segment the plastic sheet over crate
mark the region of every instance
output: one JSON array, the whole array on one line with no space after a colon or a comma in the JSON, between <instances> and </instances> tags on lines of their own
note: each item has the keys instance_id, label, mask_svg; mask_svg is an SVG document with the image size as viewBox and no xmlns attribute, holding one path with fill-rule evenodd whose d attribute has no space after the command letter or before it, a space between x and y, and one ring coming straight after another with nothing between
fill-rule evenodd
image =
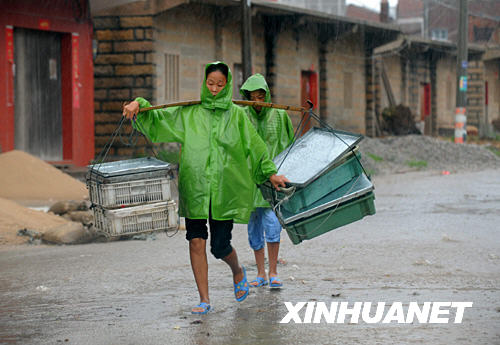
<instances>
[{"instance_id":1,"label":"plastic sheet over crate","mask_svg":"<svg viewBox=\"0 0 500 345\"><path fill-rule=\"evenodd\" d=\"M291 146L282 152L277 156L273 160L279 168L277 175L285 175L295 185L302 188L307 186L334 166L348 152L364 138L360 135L343 131L318 128L313 128L301 137Z\"/></svg>"},{"instance_id":2,"label":"plastic sheet over crate","mask_svg":"<svg viewBox=\"0 0 500 345\"><path fill-rule=\"evenodd\" d=\"M174 230L178 228L179 224L179 220L176 208L176 203L172 201L150 204L117 209L105 209L98 206L94 207L95 227L102 233L109 237L161 231Z\"/></svg>"},{"instance_id":3,"label":"plastic sheet over crate","mask_svg":"<svg viewBox=\"0 0 500 345\"><path fill-rule=\"evenodd\" d=\"M283 192L277 192L268 182L260 186L264 198L270 202L283 226L294 244L298 244L305 239L310 239L344 225L348 224L375 213L373 185L364 172L356 146L362 139L361 135L329 129L313 128L296 141L294 145L281 153L273 160L279 168L278 175L284 174L291 182Z\"/></svg>"},{"instance_id":4,"label":"plastic sheet over crate","mask_svg":"<svg viewBox=\"0 0 500 345\"><path fill-rule=\"evenodd\" d=\"M114 208L137 205L147 203L166 201L172 198L172 183L173 177L172 173L173 167L170 163L163 162L154 158L153 157L125 160L115 162L111 162L89 166L89 170L87 174L87 186L89 190L90 198L91 202L100 206L107 208Z\"/></svg>"},{"instance_id":5,"label":"plastic sheet over crate","mask_svg":"<svg viewBox=\"0 0 500 345\"><path fill-rule=\"evenodd\" d=\"M116 161L115 162L99 163L89 166L87 177L87 180L94 180L101 183L115 183L136 180L166 177L170 175L173 168L172 164L150 157Z\"/></svg>"}]
</instances>

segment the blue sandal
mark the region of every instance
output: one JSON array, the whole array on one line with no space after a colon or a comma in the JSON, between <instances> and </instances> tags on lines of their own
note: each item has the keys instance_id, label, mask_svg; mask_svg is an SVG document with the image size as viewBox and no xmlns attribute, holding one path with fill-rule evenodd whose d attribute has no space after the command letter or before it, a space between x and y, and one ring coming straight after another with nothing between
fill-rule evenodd
<instances>
[{"instance_id":1,"label":"blue sandal","mask_svg":"<svg viewBox=\"0 0 500 345\"><path fill-rule=\"evenodd\" d=\"M281 288L283 285L282 281L277 277L270 277L270 288Z\"/></svg>"},{"instance_id":2,"label":"blue sandal","mask_svg":"<svg viewBox=\"0 0 500 345\"><path fill-rule=\"evenodd\" d=\"M234 292L236 300L239 302L243 301L248 295L249 293L249 288L247 280L246 271L244 267L242 266L243 273L244 275L242 280L238 283L237 284L233 283L234 287ZM238 293L241 291L246 291L243 295L238 298Z\"/></svg>"},{"instance_id":3,"label":"blue sandal","mask_svg":"<svg viewBox=\"0 0 500 345\"><path fill-rule=\"evenodd\" d=\"M197 308L201 308L204 310L202 311L191 311L192 314L202 315L206 314L211 310L211 306L207 303L205 302L201 302L201 303L197 305L192 309Z\"/></svg>"},{"instance_id":4,"label":"blue sandal","mask_svg":"<svg viewBox=\"0 0 500 345\"><path fill-rule=\"evenodd\" d=\"M264 286L268 284L268 281L261 277L256 277L256 279L250 282L250 286L253 287L259 287Z\"/></svg>"}]
</instances>

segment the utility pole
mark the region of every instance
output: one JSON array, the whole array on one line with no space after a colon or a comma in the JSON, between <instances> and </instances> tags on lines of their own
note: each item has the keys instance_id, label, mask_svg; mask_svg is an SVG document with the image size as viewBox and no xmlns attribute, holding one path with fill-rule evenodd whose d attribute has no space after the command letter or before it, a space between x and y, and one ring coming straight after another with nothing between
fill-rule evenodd
<instances>
[{"instance_id":1,"label":"utility pole","mask_svg":"<svg viewBox=\"0 0 500 345\"><path fill-rule=\"evenodd\" d=\"M429 39L429 0L424 0L423 3L423 12L424 10L423 17L423 31L422 36L423 34L424 39Z\"/></svg>"},{"instance_id":2,"label":"utility pole","mask_svg":"<svg viewBox=\"0 0 500 345\"><path fill-rule=\"evenodd\" d=\"M242 52L242 64L243 80L245 80L252 75L252 70L251 44L252 35L251 26L251 0L241 0L242 10L242 26L241 30Z\"/></svg>"},{"instance_id":3,"label":"utility pole","mask_svg":"<svg viewBox=\"0 0 500 345\"><path fill-rule=\"evenodd\" d=\"M455 123L455 137L454 139L455 143L464 143L466 140L466 128L467 118L466 114L467 96L467 78L468 56L467 44L468 36L468 15L467 0L459 0L459 29L458 42L457 65L457 77L456 100Z\"/></svg>"}]
</instances>

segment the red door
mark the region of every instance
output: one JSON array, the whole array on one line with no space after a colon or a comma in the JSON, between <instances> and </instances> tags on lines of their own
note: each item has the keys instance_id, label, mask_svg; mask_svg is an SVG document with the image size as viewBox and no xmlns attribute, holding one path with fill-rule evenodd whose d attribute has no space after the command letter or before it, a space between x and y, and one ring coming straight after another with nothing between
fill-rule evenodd
<instances>
[{"instance_id":1,"label":"red door","mask_svg":"<svg viewBox=\"0 0 500 345\"><path fill-rule=\"evenodd\" d=\"M309 100L314 104L313 111L317 110L318 96L318 82L317 73L313 71L302 71L301 78L301 105L307 109L309 109L309 106L307 102ZM304 127L300 134L301 136L311 128L311 122L312 120L307 117L303 120L306 122Z\"/></svg>"},{"instance_id":2,"label":"red door","mask_svg":"<svg viewBox=\"0 0 500 345\"><path fill-rule=\"evenodd\" d=\"M424 134L429 136L432 132L431 123L431 116L429 116L431 113L431 88L429 83L423 83L421 89L421 120L424 124Z\"/></svg>"},{"instance_id":3,"label":"red door","mask_svg":"<svg viewBox=\"0 0 500 345\"><path fill-rule=\"evenodd\" d=\"M431 92L430 84L425 82L422 86L421 108L421 120L423 121L430 115L431 111L431 97L430 90Z\"/></svg>"}]
</instances>

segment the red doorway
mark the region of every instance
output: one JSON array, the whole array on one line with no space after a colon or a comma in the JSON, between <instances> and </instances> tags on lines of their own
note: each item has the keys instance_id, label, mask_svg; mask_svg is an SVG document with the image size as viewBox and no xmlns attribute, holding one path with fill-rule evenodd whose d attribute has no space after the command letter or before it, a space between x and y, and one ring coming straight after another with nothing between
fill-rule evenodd
<instances>
[{"instance_id":1,"label":"red doorway","mask_svg":"<svg viewBox=\"0 0 500 345\"><path fill-rule=\"evenodd\" d=\"M16 149L24 151L54 164L65 165L86 166L94 157L94 100L92 50L92 26L87 0L76 0L71 3L59 1L47 6L28 0L0 2L0 25L3 29L3 33L0 37L0 46L7 48L0 51L0 80L4 81L0 86L0 109L3 114L0 118L0 153ZM80 11L75 13L74 4L80 4Z\"/></svg>"},{"instance_id":2,"label":"red doorway","mask_svg":"<svg viewBox=\"0 0 500 345\"><path fill-rule=\"evenodd\" d=\"M432 132L431 129L431 116L431 87L430 83L422 83L421 86L420 108L421 120L424 125L424 134L428 135Z\"/></svg>"},{"instance_id":3,"label":"red doorway","mask_svg":"<svg viewBox=\"0 0 500 345\"><path fill-rule=\"evenodd\" d=\"M316 72L312 71L302 71L301 76L301 105L307 109L309 109L309 106L307 102L309 100L314 104L313 111L317 110L318 96L318 77ZM306 122L300 134L301 136L308 131L311 127L312 120L307 117L303 120Z\"/></svg>"}]
</instances>

